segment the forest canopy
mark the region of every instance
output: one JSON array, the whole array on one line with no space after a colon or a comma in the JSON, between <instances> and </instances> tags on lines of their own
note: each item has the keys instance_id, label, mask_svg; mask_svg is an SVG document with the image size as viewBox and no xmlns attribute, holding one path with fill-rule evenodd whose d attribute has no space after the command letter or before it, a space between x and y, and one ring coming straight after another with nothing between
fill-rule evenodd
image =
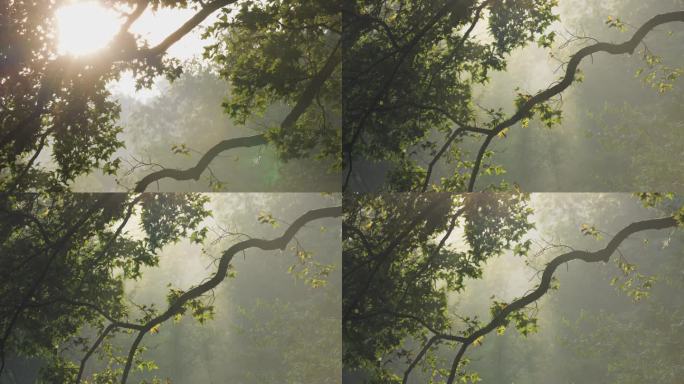
<instances>
[{"instance_id":1,"label":"forest canopy","mask_svg":"<svg viewBox=\"0 0 684 384\"><path fill-rule=\"evenodd\" d=\"M281 197L264 194L237 195L167 194L30 194L9 198L0 211L2 233L0 303L0 383L65 383L190 382L194 376L208 381L230 378L244 382L337 382L340 375L339 340L339 239L339 197L302 195ZM302 348L318 351L308 357L298 356ZM235 364L226 364L221 357L232 353ZM198 364L213 368L206 372L192 367ZM269 353L279 353L279 358L268 358ZM199 363L193 355L203 356Z\"/></svg>"},{"instance_id":2,"label":"forest canopy","mask_svg":"<svg viewBox=\"0 0 684 384\"><path fill-rule=\"evenodd\" d=\"M406 384L431 383L679 383L684 374L682 352L684 208L684 82L684 0L9 0L0 2L0 384L49 383L99 384L238 383Z\"/></svg>"},{"instance_id":3,"label":"forest canopy","mask_svg":"<svg viewBox=\"0 0 684 384\"><path fill-rule=\"evenodd\" d=\"M315 169L319 161L325 162L318 173L333 172L339 168L340 106L339 96L340 28L339 10L333 1L266 1L260 2L231 0L197 1L104 1L99 6L119 17L118 30L106 45L90 53L79 55L60 51L58 16L61 8L70 5L70 1L18 1L3 2L1 6L0 73L0 155L3 190L28 191L51 189L67 190L77 177L92 174L119 176L133 168L147 171L132 184L124 185L125 190L143 191L161 179L197 180L206 172L209 179L203 190L240 189L238 181L220 179L207 168L221 154L232 149L269 146L277 162L306 158L310 168ZM110 86L131 73L137 88L149 88L161 79L176 80L186 72L193 75L193 60L198 60L214 74L214 81L223 84L225 91L214 100L201 100L202 105L223 107L226 125L239 127L232 132L202 119L201 108L187 111L186 117L195 116L192 132L184 137L188 142L175 143L165 150L181 156L194 149L190 138L207 134L216 140L206 144L192 164L187 161L178 169L141 157L119 157L120 151L135 144L124 140L127 128L120 121L121 103L111 95ZM184 12L190 16L158 42L152 43L132 29L145 13L164 11ZM192 60L181 60L166 52L191 33L202 33L204 52ZM181 115L174 120L155 120L163 126L144 125L148 132L155 129L160 135L176 130ZM269 108L276 109L278 118L262 121L266 126L257 126L253 123ZM293 189L292 185L282 187L262 185L263 189ZM235 162L220 158L224 166L234 166ZM249 121L251 125L247 131L238 128ZM218 135L204 130L218 130Z\"/></svg>"},{"instance_id":4,"label":"forest canopy","mask_svg":"<svg viewBox=\"0 0 684 384\"><path fill-rule=\"evenodd\" d=\"M467 194L403 193L359 196L345 202L343 246L343 338L346 381L376 383L471 383L518 379L527 382L546 382L559 380L549 376L572 360L574 369L563 369L562 381L577 377L577 382L639 382L639 378L654 375L664 378L655 382L669 383L679 370L678 359L669 360L660 340L678 336L676 315L662 318L663 324L648 326L637 334L654 333L653 339L641 339L640 348L651 354L659 368L655 375L647 362L631 366L626 338L638 337L630 324L646 322L657 313L645 307L654 286L662 285L652 306L681 311L682 299L669 300L662 292L676 290L681 280L681 270L667 272L681 264L681 227L684 223L683 203L672 195L644 194L634 197L624 194L593 195L484 193ZM561 347L539 347L537 352L527 341L515 342L516 348L525 349L524 356L508 349L497 339L516 332L528 339L547 326L571 340L571 347L593 351L590 364L587 353L562 357L544 355L544 351L564 352ZM612 330L600 320L624 315L632 322ZM562 324L587 321L595 316L590 329L563 328ZM550 330L536 342L548 345L554 340ZM612 284L623 297L604 297ZM497 367L497 358L516 362ZM591 365L592 372L583 372L582 364ZM621 338L613 339L602 336L612 332ZM630 314L635 302L641 310ZM594 295L602 295L602 301L594 302ZM590 335L602 335L592 343ZM547 366L536 363L546 358ZM616 355L600 351L621 351ZM560 301L549 301L562 294Z\"/></svg>"},{"instance_id":5,"label":"forest canopy","mask_svg":"<svg viewBox=\"0 0 684 384\"><path fill-rule=\"evenodd\" d=\"M682 1L622 1L618 2L538 0L522 1L373 1L355 2L345 9L346 53L343 57L344 151L345 164L343 189L359 191L471 191L508 187L516 183L528 191L595 191L680 190L682 175L667 164L681 164L681 75L684 64L682 46ZM657 155L667 153L667 161ZM589 167L595 172L581 172Z\"/></svg>"}]
</instances>

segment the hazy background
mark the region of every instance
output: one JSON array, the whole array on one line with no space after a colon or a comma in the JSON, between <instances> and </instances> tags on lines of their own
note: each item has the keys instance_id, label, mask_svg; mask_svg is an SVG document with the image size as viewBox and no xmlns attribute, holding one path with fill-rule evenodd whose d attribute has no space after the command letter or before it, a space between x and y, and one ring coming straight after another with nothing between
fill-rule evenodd
<instances>
[{"instance_id":1,"label":"hazy background","mask_svg":"<svg viewBox=\"0 0 684 384\"><path fill-rule=\"evenodd\" d=\"M619 289L622 280L611 286L611 280L622 275L615 262L620 256L614 254L609 263L586 263L576 261L558 268L556 275L560 284L559 290L551 291L538 302L539 332L526 337L520 335L511 324L503 336L493 332L485 338L482 346L472 346L465 356L471 360L468 370L479 372L483 383L569 384L574 383L649 383L672 384L679 383L684 372L684 358L681 353L684 325L684 262L682 258L684 241L681 231L664 230L643 232L629 238L619 248L625 260L637 266L637 273L656 278L650 296L636 301ZM666 216L653 209L645 209L631 194L534 194L531 199L536 227L529 235L536 245L527 260L508 254L488 261L482 279L468 282L463 293L450 295L450 311L461 316L478 316L484 322L490 319L489 308L493 295L500 301L511 301L537 286L539 278L536 274L549 259L568 251L552 245L567 245L575 249L592 251L602 248L616 232L635 221ZM604 232L602 239L581 235L581 224L589 224ZM441 366L448 367L456 352L443 347ZM415 370L410 383L424 383L428 378ZM452 234L450 241L456 246L460 245L459 234ZM550 247L547 251L534 255L543 247Z\"/></svg>"},{"instance_id":2,"label":"hazy background","mask_svg":"<svg viewBox=\"0 0 684 384\"><path fill-rule=\"evenodd\" d=\"M216 311L215 319L201 325L189 315L178 324L166 323L161 326L159 334L146 337L144 345L150 348L146 356L156 361L160 368L156 375L170 378L173 383L339 383L341 372L341 219L314 220L295 235L300 247L312 253L314 261L334 267L326 286L313 288L287 271L290 266L297 265L296 273L306 266L298 264L294 240L284 252L249 250L243 255L236 255L232 263L237 277L227 279L214 291ZM280 236L289 224L308 210L341 203L338 196L324 196L316 193L298 194L222 194L211 194L215 223L231 232L247 234L252 237L269 238ZM216 269L211 260L239 238L229 237L215 244L209 244L204 256L199 248L183 242L165 251L160 268L145 271L141 282L129 285L133 301L164 303L169 283L178 288L187 288L204 280ZM260 212L272 214L280 222L276 227L256 222Z\"/></svg>"},{"instance_id":3,"label":"hazy background","mask_svg":"<svg viewBox=\"0 0 684 384\"><path fill-rule=\"evenodd\" d=\"M124 131L117 136L125 145L113 156L121 159L122 165L116 177L105 175L98 171L78 178L70 187L74 192L104 192L132 190L136 182L151 172L166 168L187 169L196 165L202 154L224 139L256 135L280 124L293 106L278 104L270 106L264 114L256 114L244 125L235 124L223 110L222 103L230 97L230 84L219 78L217 68L211 66L203 56L205 46L215 43L212 38L202 39L202 32L217 20L216 12L169 48L166 58L182 61L184 74L171 84L163 75L157 77L150 88L136 89L136 83L131 71L122 71L120 79L107 84L113 99L121 105L120 125ZM215 158L199 180L178 181L171 179L164 179L148 187L148 191L179 192L189 191L268 192L276 191L291 192L326 191L331 192L340 191L339 173L332 170L331 161L312 158L287 161L282 160L273 146L260 146L227 151ZM151 46L158 44L195 14L194 9L154 9L149 8L133 26L130 31L144 40ZM69 33L60 36L69 41L61 41L62 49L79 48L79 44L89 41L84 35L97 32L106 36L101 45L107 44L106 33L92 30L100 27L91 23L81 24L79 9L71 10L66 6L62 13L71 12L70 18L62 20ZM112 10L99 9L110 17L103 16L102 23L114 34L121 22ZM49 148L38 158L40 163L48 168L54 167ZM334 125L339 116L330 115L328 120ZM98 1L85 1L97 10ZM182 148L181 153L174 153L173 147Z\"/></svg>"},{"instance_id":4,"label":"hazy background","mask_svg":"<svg viewBox=\"0 0 684 384\"><path fill-rule=\"evenodd\" d=\"M289 111L289 107L278 105L271 106L263 116L255 116L244 126L234 124L220 104L230 96L229 84L218 77L214 70L193 59L182 77L171 84L163 78L156 83L154 91L143 91L143 97L116 91L115 96L122 106L120 125L125 129L118 137L125 142L125 148L117 152L116 156L122 159L122 166L116 178L97 173L79 178L71 188L76 191L119 191L133 188L136 182L146 175L163 167L168 168L186 169L194 166L205 152L222 140L239 137L256 135L281 122ZM330 170L330 162L312 159L283 161L273 146L258 146L227 151L216 157L198 180L177 181L172 179L163 179L148 187L148 191L228 191L232 192L249 191L336 191L340 190L338 174ZM173 153L173 146L185 146L186 153Z\"/></svg>"},{"instance_id":5,"label":"hazy background","mask_svg":"<svg viewBox=\"0 0 684 384\"><path fill-rule=\"evenodd\" d=\"M213 292L215 318L202 324L192 318L190 311L176 324L172 319L160 325L158 333L147 333L141 345L147 349L142 358L154 361L160 369L144 374L136 372L128 379L131 384L155 376L173 383L340 383L341 376L341 218L329 218L312 221L301 229L285 250L268 252L252 249L236 255L231 264L236 275L225 279ZM270 239L280 236L295 219L311 209L340 205L340 194L326 195L318 193L250 193L210 194L213 216L203 223L210 229L204 245L193 244L186 240L164 248L160 253L159 267L143 269L141 280L126 282L127 302L131 309L130 320L137 319L141 314L134 305L154 305L161 311L167 307L166 297L170 287L186 290L201 283L213 275L219 256L231 245L250 237ZM8 372L0 382L10 384L34 384L41 361L9 359ZM324 286L313 287L306 281L324 267L331 269ZM114 340L125 356L135 335L122 333ZM258 223L259 214L270 214L277 220L275 225ZM93 356L89 361L86 373L94 373L102 364ZM309 251L312 258L302 264L297 257L297 250ZM134 217L125 228L133 234L139 230L137 221ZM92 330L82 329L80 335L91 336ZM309 270L308 276L300 275L305 268ZM80 354L72 357L78 362Z\"/></svg>"},{"instance_id":6,"label":"hazy background","mask_svg":"<svg viewBox=\"0 0 684 384\"><path fill-rule=\"evenodd\" d=\"M563 122L550 130L534 119L526 129L518 125L511 127L506 138L496 138L489 148L495 152L494 163L503 165L508 173L498 176L479 176L475 190L504 181L519 183L523 190L531 192L628 192L640 190L684 191L684 107L684 80L674 81L672 88L663 94L642 81L648 70L639 78L635 77L637 69L645 67L642 44L632 56L622 55L597 54L592 58L585 58L580 66L585 81L573 85L562 94ZM551 28L559 34L551 52L532 44L511 54L506 72L494 73L489 84L475 92L475 103L486 108L501 108L509 114L513 113L516 90L533 94L550 86L564 75L562 63L583 46L593 44L592 40L572 38L587 36L601 41L621 43L631 38L636 29L657 14L683 9L684 0L560 0L556 12L562 19ZM644 41L652 54L662 57L662 64L672 69L684 67L684 26L679 22L654 29ZM375 190L381 186L386 165L360 162L354 166L365 176L353 180L355 190ZM481 140L469 139L462 144L467 152L466 159L474 159ZM609 16L618 17L626 24L623 32L605 25ZM432 180L453 172L453 168L441 162ZM429 155L422 158L425 165L432 159ZM484 25L478 32L482 38L485 31ZM488 121L483 112L481 121ZM574 40L564 47L568 39Z\"/></svg>"}]
</instances>

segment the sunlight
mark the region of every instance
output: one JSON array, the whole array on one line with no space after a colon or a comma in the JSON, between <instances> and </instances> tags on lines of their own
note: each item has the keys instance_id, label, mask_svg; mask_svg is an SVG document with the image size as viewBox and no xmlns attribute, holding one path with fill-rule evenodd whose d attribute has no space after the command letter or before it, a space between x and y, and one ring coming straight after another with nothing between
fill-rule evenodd
<instances>
[{"instance_id":1,"label":"sunlight","mask_svg":"<svg viewBox=\"0 0 684 384\"><path fill-rule=\"evenodd\" d=\"M117 13L104 7L94 0L86 2L77 2L63 7L57 10L55 15L58 23L59 39L58 50L60 54L82 55L92 53L104 47L117 33L121 22Z\"/></svg>"}]
</instances>

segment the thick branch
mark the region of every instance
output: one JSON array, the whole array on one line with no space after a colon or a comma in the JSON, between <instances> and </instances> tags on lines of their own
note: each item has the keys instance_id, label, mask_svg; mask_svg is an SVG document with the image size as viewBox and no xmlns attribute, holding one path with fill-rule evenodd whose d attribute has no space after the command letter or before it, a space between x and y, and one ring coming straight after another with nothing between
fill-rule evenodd
<instances>
[{"instance_id":1,"label":"thick branch","mask_svg":"<svg viewBox=\"0 0 684 384\"><path fill-rule=\"evenodd\" d=\"M493 138L503 131L529 116L533 108L539 104L547 101L567 89L575 80L578 68L583 59L596 53L605 52L613 55L626 54L632 54L637 47L650 31L660 25L678 21L684 23L684 11L680 11L657 15L649 20L638 29L630 40L619 44L601 42L581 49L571 57L567 65L564 78L555 85L533 96L524 103L512 117L496 125L480 147L471 175L468 187L469 192L473 191L480 166L487 149Z\"/></svg>"},{"instance_id":2,"label":"thick branch","mask_svg":"<svg viewBox=\"0 0 684 384\"><path fill-rule=\"evenodd\" d=\"M433 335L423 347L418 354L415 359L411 362L409 366L404 373L402 381L402 384L407 384L410 374L415 367L422 359L430 348L438 339L437 335Z\"/></svg>"},{"instance_id":3,"label":"thick branch","mask_svg":"<svg viewBox=\"0 0 684 384\"><path fill-rule=\"evenodd\" d=\"M171 178L177 180L187 180L191 179L198 180L203 172L209 165L213 159L223 152L235 148L244 148L269 144L264 134L225 140L211 148L209 151L204 154L196 166L185 170L167 169L151 173L138 182L135 188L136 193L145 191L149 184L164 178ZM281 129L286 130L290 130L301 116L311 104L313 100L320 91L326 81L332 74L339 63L338 52L340 43L339 41L321 69L311 80L300 96L293 108L284 119L281 124Z\"/></svg>"},{"instance_id":4,"label":"thick branch","mask_svg":"<svg viewBox=\"0 0 684 384\"><path fill-rule=\"evenodd\" d=\"M447 138L447 139L440 149L433 158L429 164L427 170L423 184L421 190L423 193L427 190L432 174L433 170L437 163L447 150L457 138L465 134L465 130L462 127L458 127L451 132Z\"/></svg>"},{"instance_id":5,"label":"thick branch","mask_svg":"<svg viewBox=\"0 0 684 384\"><path fill-rule=\"evenodd\" d=\"M224 140L213 147L203 155L199 161L194 167L183 170L173 169L165 169L149 174L140 180L136 185L135 192L144 192L150 184L165 178L172 178L176 180L189 180L191 179L198 180L203 172L209 165L213 159L223 152L229 150L237 148L246 148L263 145L267 145L267 138L262 134L252 136L242 137Z\"/></svg>"},{"instance_id":6,"label":"thick branch","mask_svg":"<svg viewBox=\"0 0 684 384\"><path fill-rule=\"evenodd\" d=\"M281 124L281 129L286 130L291 129L297 121L310 105L314 99L319 93L326 81L331 76L335 69L339 64L340 60L338 51L342 40L339 40L323 66L311 80L298 99L293 109L290 111Z\"/></svg>"},{"instance_id":7,"label":"thick branch","mask_svg":"<svg viewBox=\"0 0 684 384\"><path fill-rule=\"evenodd\" d=\"M139 19L147 8L149 4L149 0L139 0L134 9L127 17L125 21L122 25L120 29L121 32L125 32L129 30L133 23Z\"/></svg>"},{"instance_id":8,"label":"thick branch","mask_svg":"<svg viewBox=\"0 0 684 384\"><path fill-rule=\"evenodd\" d=\"M603 262L608 262L611 256L625 239L635 233L650 230L659 230L676 227L679 223L672 217L648 220L633 223L619 231L603 249L594 252L580 251L572 251L559 256L550 261L544 269L540 283L536 289L504 307L488 324L469 335L463 343L453 361L447 384L453 384L461 360L468 347L479 338L486 335L505 323L509 315L524 308L538 300L548 292L551 286L553 276L557 268L566 263L576 260L580 260L588 263Z\"/></svg>"},{"instance_id":9,"label":"thick branch","mask_svg":"<svg viewBox=\"0 0 684 384\"><path fill-rule=\"evenodd\" d=\"M149 52L155 55L162 54L172 45L177 42L201 23L211 14L223 7L237 2L237 0L216 0L205 5L194 15L179 28L167 37L160 43L156 46L150 49Z\"/></svg>"},{"instance_id":10,"label":"thick branch","mask_svg":"<svg viewBox=\"0 0 684 384\"><path fill-rule=\"evenodd\" d=\"M76 381L77 384L81 383L82 378L85 368L87 362L92 355L97 349L102 342L113 329L114 331L115 325L113 324L109 324L98 337L93 345L91 346L82 359L80 363L79 370Z\"/></svg>"},{"instance_id":11,"label":"thick branch","mask_svg":"<svg viewBox=\"0 0 684 384\"><path fill-rule=\"evenodd\" d=\"M225 251L220 259L216 273L209 279L203 283L183 293L168 307L166 311L143 325L130 349L122 377L121 383L126 384L136 351L145 334L154 327L166 321L182 311L186 303L199 297L218 286L226 277L234 255L251 248L255 248L263 250L283 250L301 228L308 223L317 219L339 217L342 213L342 208L338 206L311 210L299 217L290 225L280 237L270 240L253 238L234 244Z\"/></svg>"}]
</instances>

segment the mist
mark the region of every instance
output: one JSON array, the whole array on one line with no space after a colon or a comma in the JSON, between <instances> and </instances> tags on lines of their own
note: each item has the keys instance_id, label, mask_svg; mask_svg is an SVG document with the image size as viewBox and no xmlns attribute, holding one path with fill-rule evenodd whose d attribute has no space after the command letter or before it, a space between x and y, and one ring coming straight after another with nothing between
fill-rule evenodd
<instances>
[{"instance_id":1,"label":"mist","mask_svg":"<svg viewBox=\"0 0 684 384\"><path fill-rule=\"evenodd\" d=\"M682 376L681 333L684 299L679 293L684 286L684 263L680 255L684 239L680 231L651 231L631 237L623 243L614 259L607 263L584 263L576 260L563 266L557 270L558 287L533 305L538 321L538 331L523 336L510 324L502 335L494 332L483 339L481 345L472 348L466 367L467 372L476 372L484 383L676 383ZM540 270L552 258L571 249L592 251L604 247L616 232L629 223L659 216L657 210L644 208L631 194L545 194L532 194L530 205L535 209L534 220L537 228L527 234L534 244L529 257L524 258L508 253L489 260L480 279L467 281L465 291L449 295L449 311L460 316L476 316L485 322L490 318L489 308L493 299L509 302L531 291L538 283ZM627 280L616 260L633 264L639 277L624 285ZM651 277L652 287L645 289L646 295L637 297L629 293ZM448 365L457 351L444 346L439 355ZM595 226L600 232L599 238L582 234L582 224ZM421 383L429 379L427 375L416 374L409 383ZM450 241L457 244L460 234L452 234Z\"/></svg>"},{"instance_id":2,"label":"mist","mask_svg":"<svg viewBox=\"0 0 684 384\"><path fill-rule=\"evenodd\" d=\"M151 382L155 378L165 383L222 383L229 382L252 383L339 383L341 379L341 220L330 218L311 222L300 229L287 247L279 251L263 251L253 248L234 256L227 278L215 289L203 296L205 301L213 306L213 315L200 320L189 313L165 322L150 332L142 341L139 358L153 363L141 370L135 369L130 378L133 382ZM222 253L233 244L252 238L272 239L281 236L294 220L309 210L339 205L340 195L313 193L259 193L231 194L206 194L210 199L206 206L213 214L200 224L209 230L206 239L199 243L186 238L159 251L159 265L142 268L140 280L124 280L124 301L130 309L130 319L145 318L145 310L153 307L163 311L169 305L167 297L172 289L186 291L213 276ZM0 381L5 384L36 382L42 361L35 359L11 357L7 374ZM112 341L114 353L126 354L135 335L126 332L115 335ZM131 237L142 236L140 218L136 214L125 226L124 233ZM94 356L86 368L85 377L89 379L107 366ZM65 348L64 357L78 361L83 356L75 349ZM78 337L94 337L96 333L86 325L76 333Z\"/></svg>"},{"instance_id":3,"label":"mist","mask_svg":"<svg viewBox=\"0 0 684 384\"><path fill-rule=\"evenodd\" d=\"M504 137L496 137L489 148L494 154L489 163L502 166L505 174L480 174L475 190L502 183L517 184L523 190L533 192L628 192L642 190L681 191L684 162L681 149L684 145L682 130L684 85L676 74L671 81L659 82L670 71L680 71L684 60L683 30L678 25L658 27L632 55L612 55L601 53L585 59L580 66L582 81L576 82L551 103L562 110L562 121L550 129L538 120L532 119L527 127L517 124L508 129ZM515 111L515 102L518 92L534 94L556 84L564 75L565 65L571 56L581 48L599 41L620 43L630 39L637 27L656 15L681 9L683 3L679 0L619 1L575 0L570 1L560 0L554 11L561 19L549 28L557 35L551 49L542 48L533 43L508 55L506 70L491 73L491 81L474 89L474 108L479 121L489 121L486 109L499 110L509 117ZM359 191L378 191L387 183L386 174L393 166L388 162L366 161L360 158L355 167L352 188ZM475 135L458 144L464 154L464 160L474 160L481 142L481 136ZM443 160L437 163L432 179L436 181L459 171L454 164L446 164ZM425 167L434 156L415 145L413 159ZM608 26L608 18L618 18L624 23L623 30ZM442 133L433 132L428 139L441 145L445 140ZM485 38L486 27L478 25L474 33L474 39ZM649 67L645 54L655 56L660 64Z\"/></svg>"}]
</instances>

